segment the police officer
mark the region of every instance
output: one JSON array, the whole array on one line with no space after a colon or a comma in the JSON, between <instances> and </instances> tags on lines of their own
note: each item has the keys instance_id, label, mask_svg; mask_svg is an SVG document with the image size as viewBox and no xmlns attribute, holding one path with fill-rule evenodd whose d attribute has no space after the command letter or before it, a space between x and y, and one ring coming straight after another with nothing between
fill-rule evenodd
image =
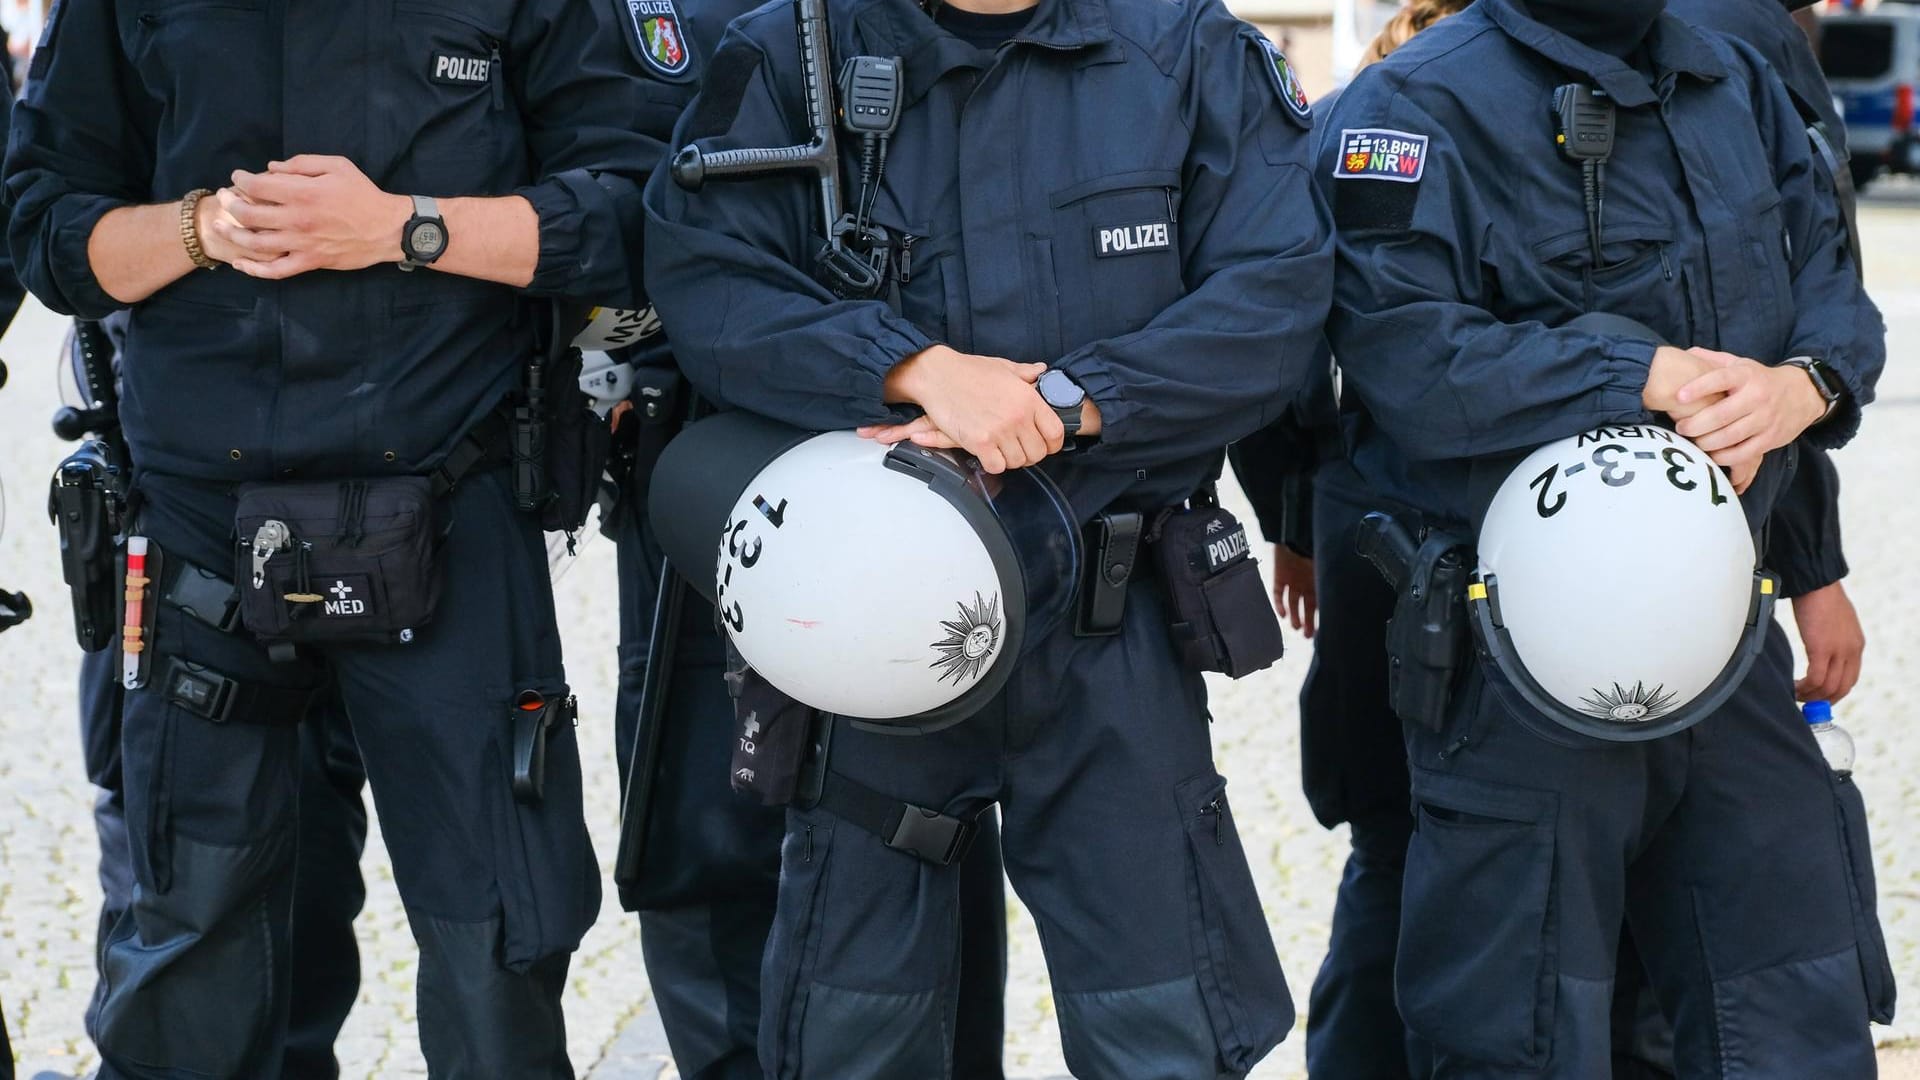
<instances>
[{"instance_id":1,"label":"police officer","mask_svg":"<svg viewBox=\"0 0 1920 1080\"><path fill-rule=\"evenodd\" d=\"M920 4L888 0L828 6L836 56L900 57L901 111L882 180L873 185L871 221L899 240L879 299L839 299L811 275L823 233L806 184L778 178L684 192L663 172L648 187L649 279L682 368L711 400L817 430L854 428L883 441L965 450L991 472L1046 463L1081 518L1115 526L1183 504L1218 473L1223 442L1262 425L1294 396L1312 364L1328 270L1325 228L1305 170L1309 109L1285 58L1216 2L1175 6L1132 0ZM950 836L998 802L1008 874L1042 928L1069 1068L1085 1077L1241 1076L1285 1035L1293 1011L1208 744L1202 681L1176 658L1158 582L1144 570L1114 581L1125 609L1098 637L1061 627L1035 646L985 711L947 730L906 739L834 721L824 787L866 793ZM949 856L825 805L848 803L832 796L789 814L775 923L764 970L761 1062L770 1077L946 1076L955 979L957 870ZM787 144L806 129L792 16L769 8L735 23L677 137L710 148Z\"/></svg>"},{"instance_id":2,"label":"police officer","mask_svg":"<svg viewBox=\"0 0 1920 1080\"><path fill-rule=\"evenodd\" d=\"M1796 445L1798 464L1772 516L1766 535L1766 565L1781 576L1781 594L1791 599L1808 664L1808 673L1794 684L1799 701L1843 700L1857 682L1866 639L1842 581L1848 570L1841 541L1838 472L1827 451L1804 439ZM1691 25L1729 35L1747 44L1767 62L1784 84L1808 132L1818 166L1814 179L1833 197L1849 240L1856 270L1863 272L1855 193L1849 159L1846 127L1808 37L1791 13L1810 7L1810 0L1669 0L1669 12ZM1672 1034L1652 991L1630 967L1617 982L1614 1074L1620 1078L1673 1076ZM1854 784L1841 785L1842 810L1864 829L1864 806ZM1640 965L1629 944L1623 946L1622 964Z\"/></svg>"},{"instance_id":3,"label":"police officer","mask_svg":"<svg viewBox=\"0 0 1920 1080\"><path fill-rule=\"evenodd\" d=\"M429 1068L446 1076L570 1076L559 1003L569 955L597 910L597 870L581 814L577 750L570 724L536 725L566 693L538 517L518 511L498 412L519 389L554 296L637 306L637 264L629 257L639 186L671 117L643 79L644 25L624 4L505 0L465 6L237 4L136 10L113 0L76 0L56 7L16 114L5 186L15 210L8 237L27 284L54 309L94 318L131 305L122 411L142 505L134 529L164 556L151 586L156 618L124 710L123 767L136 892L103 951L105 990L93 1031L108 1076L275 1076L286 1041L299 718L318 689L330 687L353 721L420 953L419 1024ZM253 632L288 642L280 618L367 618L383 629L333 644L270 648L221 626L220 602L173 603L185 573L222 582ZM260 525L252 583L235 557L238 502L281 499L298 546ZM373 536L401 536L433 562L353 560ZM323 556L351 561L363 576L307 583L300 568ZM430 621L397 629L378 622L391 605L416 611L442 580ZM332 589L338 603L305 600L305 589Z\"/></svg>"},{"instance_id":4,"label":"police officer","mask_svg":"<svg viewBox=\"0 0 1920 1080\"><path fill-rule=\"evenodd\" d=\"M784 812L733 793L726 780L733 739L731 702L722 679L727 658L712 606L691 590L683 590L680 624L674 637L665 716L654 762L651 799L644 809L645 855L632 881L618 882L622 907L637 912L649 984L680 1075L688 1080L757 1080L761 961L774 913ZM615 437L631 457L619 469L619 490L602 527L618 544L620 591L620 684L615 719L615 751L625 789L639 732L662 555L645 515L651 461L685 414L685 392L666 341L657 337L634 349L630 359L639 366L631 410L621 409ZM965 1080L999 1080L1005 971L1005 897L996 830L986 829L963 864L961 1004L952 1050L954 1075ZM691 98L729 21L756 6L741 0L686 4L681 32L688 59L682 67L651 52L643 57L655 76Z\"/></svg>"},{"instance_id":5,"label":"police officer","mask_svg":"<svg viewBox=\"0 0 1920 1080\"><path fill-rule=\"evenodd\" d=\"M1304 403L1284 421L1234 445L1234 467L1274 545L1276 605L1314 640L1314 660L1301 691L1303 779L1309 803L1325 827L1349 822L1352 847L1337 898L1328 952L1314 983L1306 1035L1309 1072L1316 1076L1403 1076L1420 1069L1427 1052L1416 1038L1404 1047L1380 1033L1405 1030L1394 1003L1392 982L1406 846L1412 830L1404 746L1386 695L1384 626L1393 609L1395 595L1352 543L1362 515L1378 506L1343 453L1340 425L1319 400ZM1840 580L1847 573L1838 522L1837 477L1826 452L1802 443L1799 467L1769 522L1766 565L1781 575L1782 594L1791 598L1810 664L1795 693L1803 700L1843 697L1858 676L1861 633ZM1805 39L1776 0L1721 4L1674 0L1669 9L1690 23L1722 29L1754 43L1778 69L1818 84L1795 92L1796 105L1813 95L1832 101ZM1640 974L1640 960L1629 944L1622 954L1616 1027L1616 1076L1635 1068L1671 1075L1671 1031ZM1440 18L1466 8L1459 0L1410 3L1376 41L1367 56L1382 59Z\"/></svg>"},{"instance_id":6,"label":"police officer","mask_svg":"<svg viewBox=\"0 0 1920 1080\"><path fill-rule=\"evenodd\" d=\"M1693 31L1650 0L1602 7L1554 0L1483 0L1355 80L1332 112L1316 168L1335 210L1341 263L1329 336L1355 398L1354 466L1379 499L1426 524L1470 532L1484 506L1479 480L1529 447L1606 422L1635 423L1665 412L1734 476L1752 520L1765 520L1786 469L1762 459L1802 434L1824 447L1850 438L1883 360L1882 324L1859 287L1845 238L1793 105L1752 51ZM1885 959L1851 905L1832 779L1793 707L1791 658L1776 627L1764 655L1726 706L1688 732L1651 742L1578 748L1533 735L1469 672L1441 729L1405 728L1418 825L1408 853L1396 981L1408 1027L1435 1045L1434 1074L1574 1076L1607 1071L1609 990L1621 925L1628 922L1676 1030L1679 1072L1726 1076L1737 1060L1780 1060L1822 1075L1870 1075L1869 994ZM1588 213L1580 168L1556 149L1552 104L1557 86L1595 86L1615 111L1603 215ZM1631 316L1693 353L1559 327L1588 310ZM1797 355L1819 358L1806 366L1770 366Z\"/></svg>"}]
</instances>

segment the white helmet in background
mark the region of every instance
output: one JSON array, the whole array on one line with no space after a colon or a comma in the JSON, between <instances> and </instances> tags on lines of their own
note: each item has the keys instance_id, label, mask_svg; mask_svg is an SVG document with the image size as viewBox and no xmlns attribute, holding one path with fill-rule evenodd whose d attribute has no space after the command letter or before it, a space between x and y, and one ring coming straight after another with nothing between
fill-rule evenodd
<instances>
[{"instance_id":1,"label":"white helmet in background","mask_svg":"<svg viewBox=\"0 0 1920 1080\"><path fill-rule=\"evenodd\" d=\"M1571 731L1606 741L1641 741L1685 730L1726 701L1758 654L1769 624L1776 582L1757 568L1753 537L1730 482L1704 451L1668 429L1645 425L1600 428L1539 448L1502 483L1484 519L1477 547L1480 564L1468 597L1477 639L1492 661L1489 682L1517 715L1531 723L1542 717L1561 730L1532 726L1550 736Z\"/></svg>"},{"instance_id":2,"label":"white helmet in background","mask_svg":"<svg viewBox=\"0 0 1920 1080\"><path fill-rule=\"evenodd\" d=\"M636 344L661 332L662 325L654 308L650 305L640 309L620 309L608 307L593 307L587 313L587 322L575 335L572 346L585 352L616 350Z\"/></svg>"},{"instance_id":3,"label":"white helmet in background","mask_svg":"<svg viewBox=\"0 0 1920 1080\"><path fill-rule=\"evenodd\" d=\"M663 547L689 583L711 595L732 646L769 684L801 703L896 733L922 733L950 725L976 712L1003 686L1025 644L1042 639L1068 609L1079 577L1080 536L1065 498L1037 467L990 476L960 457L907 444L888 447L846 431L812 435L736 411L695 423L670 444L653 476L650 511Z\"/></svg>"}]
</instances>

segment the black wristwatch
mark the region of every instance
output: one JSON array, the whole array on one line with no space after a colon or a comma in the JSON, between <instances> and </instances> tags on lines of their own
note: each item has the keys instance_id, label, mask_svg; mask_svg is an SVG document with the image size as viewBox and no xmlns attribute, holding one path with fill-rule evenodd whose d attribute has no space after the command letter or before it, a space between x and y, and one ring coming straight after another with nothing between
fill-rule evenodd
<instances>
[{"instance_id":1,"label":"black wristwatch","mask_svg":"<svg viewBox=\"0 0 1920 1080\"><path fill-rule=\"evenodd\" d=\"M435 262L447 248L448 235L444 221L438 211L436 202L432 197L413 195L413 214L403 228L401 243L404 259L398 264L402 271L411 271Z\"/></svg>"},{"instance_id":2,"label":"black wristwatch","mask_svg":"<svg viewBox=\"0 0 1920 1080\"><path fill-rule=\"evenodd\" d=\"M1845 398L1847 391L1843 382L1824 361L1814 357L1802 356L1782 361L1781 366L1797 367L1805 371L1825 404L1821 422L1831 416Z\"/></svg>"},{"instance_id":3,"label":"black wristwatch","mask_svg":"<svg viewBox=\"0 0 1920 1080\"><path fill-rule=\"evenodd\" d=\"M1082 387L1063 371L1049 368L1038 380L1037 389L1043 399L1056 413L1062 421L1069 446L1080 430L1086 393Z\"/></svg>"}]
</instances>

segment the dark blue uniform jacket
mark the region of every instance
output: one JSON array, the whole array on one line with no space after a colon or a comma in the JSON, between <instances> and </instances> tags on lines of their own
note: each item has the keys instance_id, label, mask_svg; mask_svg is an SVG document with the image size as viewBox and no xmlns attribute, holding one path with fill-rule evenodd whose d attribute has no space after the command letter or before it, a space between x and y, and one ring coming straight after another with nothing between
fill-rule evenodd
<instances>
[{"instance_id":1,"label":"dark blue uniform jacket","mask_svg":"<svg viewBox=\"0 0 1920 1080\"><path fill-rule=\"evenodd\" d=\"M1820 122L1842 161L1847 157L1846 129L1830 87L1804 31L1778 0L1668 0L1667 11L1690 25L1728 35L1747 44L1775 68L1807 122Z\"/></svg>"},{"instance_id":2,"label":"dark blue uniform jacket","mask_svg":"<svg viewBox=\"0 0 1920 1080\"><path fill-rule=\"evenodd\" d=\"M818 430L908 419L908 412L882 404L882 380L892 365L932 344L1061 367L1082 384L1102 410L1105 431L1098 445L1047 463L1083 516L1114 502L1165 504L1185 497L1219 467L1221 446L1277 416L1309 375L1332 276L1329 229L1310 177L1307 105L1262 39L1215 0L1043 0L1030 26L992 54L945 33L911 0L834 0L829 6L838 56L866 53L904 58L905 105L873 219L910 239L911 254L898 273L900 304L836 301L809 276L820 235L810 182L782 177L682 191L662 172L648 188L648 280L680 362L700 391L717 401ZM792 9L771 4L735 22L681 131L709 148L784 145L806 138Z\"/></svg>"},{"instance_id":3,"label":"dark blue uniform jacket","mask_svg":"<svg viewBox=\"0 0 1920 1080\"><path fill-rule=\"evenodd\" d=\"M86 257L87 239L99 218L118 206L176 200L192 188L225 186L231 173L302 153L345 155L387 192L438 196L523 194L540 215L540 257L526 292L441 273L379 266L355 273L313 272L282 282L261 282L226 268L192 274L132 308L121 415L142 468L212 480L423 472L513 387L546 309L531 297L564 296L631 307L638 299L639 192L687 93L670 62L652 65L624 0L218 0L64 0L55 9L17 112L6 164L10 246L26 284L56 311L98 318L122 306L101 290Z\"/></svg>"},{"instance_id":4,"label":"dark blue uniform jacket","mask_svg":"<svg viewBox=\"0 0 1920 1080\"><path fill-rule=\"evenodd\" d=\"M1558 328L1588 310L1636 318L1676 343L1714 347L1769 363L1800 355L1822 357L1846 380L1850 403L1807 435L1816 446L1835 447L1851 438L1884 361L1884 324L1860 285L1830 192L1823 189L1801 119L1777 78L1752 49L1663 16L1649 38L1650 79L1531 20L1507 0L1482 0L1365 72L1341 95L1325 125L1315 172L1335 212L1339 266L1329 337L1363 413L1354 453L1356 466L1376 493L1469 525L1484 494L1472 467L1602 424L1647 421L1640 397L1653 349L1644 343ZM1549 102L1556 86L1578 80L1598 85L1619 105L1617 138L1606 186L1603 267L1591 266L1580 169L1557 154ZM1772 499L1758 487L1746 501L1751 520L1763 519ZM1407 153L1373 157L1382 136Z\"/></svg>"}]
</instances>

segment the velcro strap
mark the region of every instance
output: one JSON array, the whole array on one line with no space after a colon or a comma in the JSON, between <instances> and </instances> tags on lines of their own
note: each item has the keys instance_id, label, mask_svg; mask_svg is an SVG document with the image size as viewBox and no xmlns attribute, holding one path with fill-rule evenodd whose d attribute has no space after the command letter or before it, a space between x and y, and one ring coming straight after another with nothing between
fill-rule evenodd
<instances>
[{"instance_id":1,"label":"velcro strap","mask_svg":"<svg viewBox=\"0 0 1920 1080\"><path fill-rule=\"evenodd\" d=\"M889 847L945 867L958 861L969 848L977 828L974 820L955 817L887 796L836 772L828 771L817 806L881 839Z\"/></svg>"},{"instance_id":2,"label":"velcro strap","mask_svg":"<svg viewBox=\"0 0 1920 1080\"><path fill-rule=\"evenodd\" d=\"M450 493L462 479L485 466L505 464L510 458L510 444L507 418L498 411L490 413L457 441L440 465L429 473L433 495L437 498Z\"/></svg>"},{"instance_id":3,"label":"velcro strap","mask_svg":"<svg viewBox=\"0 0 1920 1080\"><path fill-rule=\"evenodd\" d=\"M313 688L280 687L262 683L240 681L208 667L169 656L157 691L170 703L213 723L224 724L230 722L269 725L295 725L303 721L317 691Z\"/></svg>"}]
</instances>

